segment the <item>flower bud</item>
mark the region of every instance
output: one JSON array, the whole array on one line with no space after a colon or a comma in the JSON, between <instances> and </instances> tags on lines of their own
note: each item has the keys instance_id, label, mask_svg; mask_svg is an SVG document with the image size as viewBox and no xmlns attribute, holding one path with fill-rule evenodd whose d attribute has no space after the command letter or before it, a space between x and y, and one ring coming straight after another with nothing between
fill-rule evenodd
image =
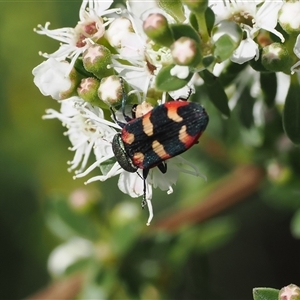
<instances>
[{"instance_id":1,"label":"flower bud","mask_svg":"<svg viewBox=\"0 0 300 300\"><path fill-rule=\"evenodd\" d=\"M201 53L196 41L187 37L182 37L177 40L171 45L171 54L175 63L178 65L185 66L194 66L200 62L201 58Z\"/></svg>"},{"instance_id":2,"label":"flower bud","mask_svg":"<svg viewBox=\"0 0 300 300\"><path fill-rule=\"evenodd\" d=\"M112 63L111 58L111 52L105 47L101 45L95 44L93 44L83 52L83 64L85 69L89 72L93 73L96 77L101 78L109 76L114 74L113 68L109 68L110 64Z\"/></svg>"},{"instance_id":3,"label":"flower bud","mask_svg":"<svg viewBox=\"0 0 300 300\"><path fill-rule=\"evenodd\" d=\"M76 38L76 46L80 48L80 47L84 47L87 43L87 38L88 38L95 42L101 38L104 35L105 31L105 27L103 23L103 19L100 17L98 17L93 20L88 20L79 22L74 29Z\"/></svg>"},{"instance_id":4,"label":"flower bud","mask_svg":"<svg viewBox=\"0 0 300 300\"><path fill-rule=\"evenodd\" d=\"M293 33L300 33L300 2L298 1L293 2L291 1L292 2L287 2L283 4L282 8L280 9L279 14L278 20L281 26L286 32L290 34Z\"/></svg>"},{"instance_id":5,"label":"flower bud","mask_svg":"<svg viewBox=\"0 0 300 300\"><path fill-rule=\"evenodd\" d=\"M275 161L272 161L268 164L267 169L267 173L269 180L273 182L274 183L280 184L284 184L289 180L291 179L291 171L288 167L284 166L279 163Z\"/></svg>"},{"instance_id":6,"label":"flower bud","mask_svg":"<svg viewBox=\"0 0 300 300\"><path fill-rule=\"evenodd\" d=\"M81 188L75 190L69 195L68 202L71 208L77 212L81 213L85 213L86 212L90 209L92 209L97 200L96 200L99 196L99 192L96 190L89 190Z\"/></svg>"},{"instance_id":7,"label":"flower bud","mask_svg":"<svg viewBox=\"0 0 300 300\"><path fill-rule=\"evenodd\" d=\"M164 46L168 47L172 44L174 40L167 20L165 16L161 14L157 13L153 14L150 14L146 19L143 24L143 27L144 31L148 37L152 39L154 42Z\"/></svg>"},{"instance_id":8,"label":"flower bud","mask_svg":"<svg viewBox=\"0 0 300 300\"><path fill-rule=\"evenodd\" d=\"M133 222L139 218L140 214L140 210L138 206L134 203L130 202L122 202L115 206L115 207L112 211L110 217L112 221L112 223L115 226L121 227L125 225Z\"/></svg>"},{"instance_id":9,"label":"flower bud","mask_svg":"<svg viewBox=\"0 0 300 300\"><path fill-rule=\"evenodd\" d=\"M294 284L290 284L290 285L283 287L279 292L278 300L300 300L300 288Z\"/></svg>"},{"instance_id":10,"label":"flower bud","mask_svg":"<svg viewBox=\"0 0 300 300\"><path fill-rule=\"evenodd\" d=\"M285 71L287 70L289 71L292 65L292 59L286 47L279 43L273 43L263 48L262 55L262 64L267 70L275 72Z\"/></svg>"},{"instance_id":11,"label":"flower bud","mask_svg":"<svg viewBox=\"0 0 300 300\"><path fill-rule=\"evenodd\" d=\"M196 14L199 13L204 13L208 6L208 0L200 0L202 1L196 0L182 0L182 3L186 5L192 12Z\"/></svg>"},{"instance_id":12,"label":"flower bud","mask_svg":"<svg viewBox=\"0 0 300 300\"><path fill-rule=\"evenodd\" d=\"M88 77L90 78L86 78L82 79L80 84L78 88L77 89L78 94L81 98L87 102L91 103L92 105L104 108L106 108L105 104L100 99L98 96L98 89L100 85L100 84L99 80L93 77Z\"/></svg>"},{"instance_id":13,"label":"flower bud","mask_svg":"<svg viewBox=\"0 0 300 300\"><path fill-rule=\"evenodd\" d=\"M98 95L101 100L106 104L109 106L115 106L122 103L123 92L122 87L119 76L113 75L108 77L101 79L100 86L98 90Z\"/></svg>"},{"instance_id":14,"label":"flower bud","mask_svg":"<svg viewBox=\"0 0 300 300\"><path fill-rule=\"evenodd\" d=\"M76 89L80 81L78 74L74 68L72 68L69 74L69 78L71 82L71 85L69 89L64 91L61 91L60 95L60 99L63 100L71 97L72 96L76 95Z\"/></svg>"},{"instance_id":15,"label":"flower bud","mask_svg":"<svg viewBox=\"0 0 300 300\"><path fill-rule=\"evenodd\" d=\"M128 33L133 32L133 29L132 24L130 20L124 17L121 17L114 20L106 31L105 35L108 41L112 47L116 47L119 48L121 47L121 43L124 38Z\"/></svg>"}]
</instances>

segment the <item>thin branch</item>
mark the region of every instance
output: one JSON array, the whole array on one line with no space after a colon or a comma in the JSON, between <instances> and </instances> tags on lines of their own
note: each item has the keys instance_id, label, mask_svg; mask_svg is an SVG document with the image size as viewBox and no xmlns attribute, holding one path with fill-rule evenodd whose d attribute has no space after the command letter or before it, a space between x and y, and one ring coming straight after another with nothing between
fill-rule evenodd
<instances>
[{"instance_id":1,"label":"thin branch","mask_svg":"<svg viewBox=\"0 0 300 300\"><path fill-rule=\"evenodd\" d=\"M83 281L83 277L80 273L71 277L58 281L55 282L49 285L49 286L33 295L29 296L26 300L51 300L49 299L62 300L75 299L76 295L77 296L81 289Z\"/></svg>"},{"instance_id":2,"label":"thin branch","mask_svg":"<svg viewBox=\"0 0 300 300\"><path fill-rule=\"evenodd\" d=\"M209 195L197 205L177 212L168 217L164 218L152 225L154 230L161 230L174 231L184 225L190 225L201 222L221 212L227 208L246 198L248 196L254 193L258 188L265 176L265 173L263 169L257 166L250 165L239 167L228 176L217 184L213 192Z\"/></svg>"}]
</instances>

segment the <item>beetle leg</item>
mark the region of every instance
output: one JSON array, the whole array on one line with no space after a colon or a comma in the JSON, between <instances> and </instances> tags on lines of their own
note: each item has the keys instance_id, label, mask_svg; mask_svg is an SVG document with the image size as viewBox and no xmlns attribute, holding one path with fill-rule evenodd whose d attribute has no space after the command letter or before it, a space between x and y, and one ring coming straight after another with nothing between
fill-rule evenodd
<instances>
[{"instance_id":1,"label":"beetle leg","mask_svg":"<svg viewBox=\"0 0 300 300\"><path fill-rule=\"evenodd\" d=\"M111 109L113 119L117 125L118 124L122 129L126 124L126 123L121 122L117 120L115 113L112 107L110 107L110 111Z\"/></svg>"},{"instance_id":2,"label":"beetle leg","mask_svg":"<svg viewBox=\"0 0 300 300\"><path fill-rule=\"evenodd\" d=\"M143 169L143 199L141 203L142 208L143 208L147 205L146 196L146 179L149 172L149 169Z\"/></svg>"},{"instance_id":3,"label":"beetle leg","mask_svg":"<svg viewBox=\"0 0 300 300\"><path fill-rule=\"evenodd\" d=\"M157 166L162 173L165 174L167 171L167 164L165 162L161 162L161 163L157 165Z\"/></svg>"},{"instance_id":4,"label":"beetle leg","mask_svg":"<svg viewBox=\"0 0 300 300\"><path fill-rule=\"evenodd\" d=\"M125 91L124 85L124 81L122 77L120 77L120 81L122 88L122 113L124 118L126 122L128 122L132 120L132 118L131 118L125 114L125 107L127 100L127 95Z\"/></svg>"},{"instance_id":5,"label":"beetle leg","mask_svg":"<svg viewBox=\"0 0 300 300\"><path fill-rule=\"evenodd\" d=\"M190 97L193 91L192 88L190 88L187 96L183 98L184 97L181 97L175 100L178 101L188 101L188 100Z\"/></svg>"}]
</instances>

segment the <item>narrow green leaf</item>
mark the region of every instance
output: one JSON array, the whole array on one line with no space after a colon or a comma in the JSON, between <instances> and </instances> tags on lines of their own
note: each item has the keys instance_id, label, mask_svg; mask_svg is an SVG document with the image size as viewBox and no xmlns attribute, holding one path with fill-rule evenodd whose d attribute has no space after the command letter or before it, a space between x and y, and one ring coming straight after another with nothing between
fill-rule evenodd
<instances>
[{"instance_id":1,"label":"narrow green leaf","mask_svg":"<svg viewBox=\"0 0 300 300\"><path fill-rule=\"evenodd\" d=\"M174 0L170 1L162 0L158 0L158 5L170 15L178 22L182 22L186 19L184 14L184 10L182 4L180 0Z\"/></svg>"},{"instance_id":2,"label":"narrow green leaf","mask_svg":"<svg viewBox=\"0 0 300 300\"><path fill-rule=\"evenodd\" d=\"M256 71L261 72L271 72L265 68L262 64L261 55L262 57L262 50L259 50L259 58L257 61L254 57L253 59L249 61L250 66Z\"/></svg>"},{"instance_id":3,"label":"narrow green leaf","mask_svg":"<svg viewBox=\"0 0 300 300\"><path fill-rule=\"evenodd\" d=\"M100 167L100 169L103 175L107 175L108 173L111 169L115 163L116 162L115 159L108 159L110 160L106 160L106 161L101 163L99 167Z\"/></svg>"},{"instance_id":4,"label":"narrow green leaf","mask_svg":"<svg viewBox=\"0 0 300 300\"><path fill-rule=\"evenodd\" d=\"M169 65L169 66L162 68L156 77L156 86L159 90L166 91L173 91L179 89L183 87L188 83L192 76L192 73L189 74L187 78L183 79L171 75L170 72L174 65Z\"/></svg>"},{"instance_id":5,"label":"narrow green leaf","mask_svg":"<svg viewBox=\"0 0 300 300\"><path fill-rule=\"evenodd\" d=\"M273 72L269 72L271 73L260 73L260 81L261 87L263 94L264 100L266 104L269 108L273 106L275 102L275 98L277 90L277 78L275 73Z\"/></svg>"},{"instance_id":6,"label":"narrow green leaf","mask_svg":"<svg viewBox=\"0 0 300 300\"><path fill-rule=\"evenodd\" d=\"M249 87L245 87L242 93L241 94L237 104L238 113L240 120L241 124L248 129L250 129L254 122L253 109L255 101L254 100L250 93L250 91Z\"/></svg>"},{"instance_id":7,"label":"narrow green leaf","mask_svg":"<svg viewBox=\"0 0 300 300\"><path fill-rule=\"evenodd\" d=\"M52 231L60 237L66 239L75 234L93 240L97 239L99 233L98 233L96 228L92 221L85 215L77 212L72 209L69 204L68 200L60 195L55 195L51 197L47 203L46 212L46 218L48 225Z\"/></svg>"},{"instance_id":8,"label":"narrow green leaf","mask_svg":"<svg viewBox=\"0 0 300 300\"><path fill-rule=\"evenodd\" d=\"M188 37L194 40L198 43L202 42L201 41L200 37L196 30L192 27L190 25L182 24L171 24L170 27L173 34L174 39L176 40L184 36L184 37Z\"/></svg>"},{"instance_id":9,"label":"narrow green leaf","mask_svg":"<svg viewBox=\"0 0 300 300\"><path fill-rule=\"evenodd\" d=\"M207 7L206 11L205 12L205 17L207 29L208 33L211 34L212 29L215 23L215 15L213 11L210 7Z\"/></svg>"},{"instance_id":10,"label":"narrow green leaf","mask_svg":"<svg viewBox=\"0 0 300 300\"><path fill-rule=\"evenodd\" d=\"M191 12L189 18L190 23L197 32L198 30L198 24L197 19L194 13Z\"/></svg>"},{"instance_id":11,"label":"narrow green leaf","mask_svg":"<svg viewBox=\"0 0 300 300\"><path fill-rule=\"evenodd\" d=\"M279 290L271 288L254 288L253 291L253 299L256 300L278 300Z\"/></svg>"},{"instance_id":12,"label":"narrow green leaf","mask_svg":"<svg viewBox=\"0 0 300 300\"><path fill-rule=\"evenodd\" d=\"M294 215L291 222L291 231L294 237L298 239L299 239L300 235L300 210L298 209Z\"/></svg>"},{"instance_id":13,"label":"narrow green leaf","mask_svg":"<svg viewBox=\"0 0 300 300\"><path fill-rule=\"evenodd\" d=\"M233 80L244 70L247 65L248 64L239 64L232 62L230 62L225 68L223 71L220 75L219 79L224 87L225 87L232 83Z\"/></svg>"},{"instance_id":14,"label":"narrow green leaf","mask_svg":"<svg viewBox=\"0 0 300 300\"><path fill-rule=\"evenodd\" d=\"M291 82L287 96L285 102L283 113L283 126L286 134L289 138L294 144L300 145L300 86L298 81L297 74L291 75Z\"/></svg>"},{"instance_id":15,"label":"narrow green leaf","mask_svg":"<svg viewBox=\"0 0 300 300\"><path fill-rule=\"evenodd\" d=\"M208 55L202 58L202 63L205 68L207 68L212 64L215 62L216 58L212 55Z\"/></svg>"},{"instance_id":16,"label":"narrow green leaf","mask_svg":"<svg viewBox=\"0 0 300 300\"><path fill-rule=\"evenodd\" d=\"M199 74L202 78L204 80L204 84L208 95L213 104L219 109L221 113L228 117L230 116L230 110L228 104L228 99L220 80L207 70L202 70L204 71L199 72Z\"/></svg>"}]
</instances>

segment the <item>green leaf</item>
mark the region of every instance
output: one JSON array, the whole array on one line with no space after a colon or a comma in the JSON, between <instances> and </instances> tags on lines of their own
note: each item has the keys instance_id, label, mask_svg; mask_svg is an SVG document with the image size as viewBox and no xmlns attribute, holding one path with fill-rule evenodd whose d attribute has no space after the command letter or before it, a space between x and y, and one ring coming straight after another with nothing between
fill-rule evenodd
<instances>
[{"instance_id":1,"label":"green leaf","mask_svg":"<svg viewBox=\"0 0 300 300\"><path fill-rule=\"evenodd\" d=\"M294 237L299 239L300 235L300 210L298 209L294 216L293 217L293 218L291 222L291 231ZM294 192L295 193L296 193L295 189Z\"/></svg>"},{"instance_id":2,"label":"green leaf","mask_svg":"<svg viewBox=\"0 0 300 300\"><path fill-rule=\"evenodd\" d=\"M211 64L215 62L216 58L212 55L208 55L204 57L203 56L202 63L205 68L208 68Z\"/></svg>"},{"instance_id":3,"label":"green leaf","mask_svg":"<svg viewBox=\"0 0 300 300\"><path fill-rule=\"evenodd\" d=\"M170 72L174 65L169 65L169 66L162 68L156 77L156 86L159 90L166 91L173 91L179 89L183 87L188 83L191 78L193 74L191 73L189 74L187 78L183 79L171 75Z\"/></svg>"},{"instance_id":4,"label":"green leaf","mask_svg":"<svg viewBox=\"0 0 300 300\"><path fill-rule=\"evenodd\" d=\"M218 58L219 62L221 62L231 57L233 53L236 48L236 44L229 35L225 34L224 34L215 42L215 46L214 55Z\"/></svg>"},{"instance_id":5,"label":"green leaf","mask_svg":"<svg viewBox=\"0 0 300 300\"><path fill-rule=\"evenodd\" d=\"M221 113L228 117L230 116L230 110L228 104L228 99L220 80L207 70L202 70L204 71L199 72L199 74L202 78L204 80L204 84L208 95L213 104L219 109Z\"/></svg>"},{"instance_id":6,"label":"green leaf","mask_svg":"<svg viewBox=\"0 0 300 300\"><path fill-rule=\"evenodd\" d=\"M74 67L77 72L83 77L94 77L96 78L93 73L89 72L84 68L82 58L78 58L75 62Z\"/></svg>"},{"instance_id":7,"label":"green leaf","mask_svg":"<svg viewBox=\"0 0 300 300\"><path fill-rule=\"evenodd\" d=\"M199 34L189 25L183 24L171 24L170 27L173 34L174 39L176 40L180 38L181 37L188 37L194 40L198 43L202 42L201 41Z\"/></svg>"},{"instance_id":8,"label":"green leaf","mask_svg":"<svg viewBox=\"0 0 300 300\"><path fill-rule=\"evenodd\" d=\"M221 74L220 73L219 79L224 87L225 87L232 83L233 80L237 78L247 65L248 64L239 64L232 62L230 62L225 68Z\"/></svg>"},{"instance_id":9,"label":"green leaf","mask_svg":"<svg viewBox=\"0 0 300 300\"><path fill-rule=\"evenodd\" d=\"M254 288L253 291L253 299L256 300L278 300L279 290L271 288Z\"/></svg>"},{"instance_id":10,"label":"green leaf","mask_svg":"<svg viewBox=\"0 0 300 300\"><path fill-rule=\"evenodd\" d=\"M275 102L275 98L277 90L277 78L275 73L273 72L269 72L271 73L260 73L260 81L261 87L263 94L264 100L267 106L269 107L273 107Z\"/></svg>"},{"instance_id":11,"label":"green leaf","mask_svg":"<svg viewBox=\"0 0 300 300\"><path fill-rule=\"evenodd\" d=\"M254 57L253 59L249 61L250 66L256 71L261 72L265 72L263 73L268 72L266 73L271 72L265 68L262 64L261 55L262 57L262 49L260 49L259 52L259 58L257 61Z\"/></svg>"},{"instance_id":12,"label":"green leaf","mask_svg":"<svg viewBox=\"0 0 300 300\"><path fill-rule=\"evenodd\" d=\"M186 19L184 13L183 7L181 1L179 0L171 0L173 1L165 0L158 0L158 5L170 15L178 22L182 22Z\"/></svg>"},{"instance_id":13,"label":"green leaf","mask_svg":"<svg viewBox=\"0 0 300 300\"><path fill-rule=\"evenodd\" d=\"M245 87L239 98L237 106L239 118L242 125L248 129L250 129L254 122L253 109L255 101L254 100L250 93L250 91L249 87Z\"/></svg>"},{"instance_id":14,"label":"green leaf","mask_svg":"<svg viewBox=\"0 0 300 300\"><path fill-rule=\"evenodd\" d=\"M95 240L98 238L99 233L97 232L95 224L85 215L75 211L71 208L67 199L58 195L54 195L47 203L47 208L46 217L48 225L53 232L58 236L64 239L67 239L75 235L79 235L80 236L88 239Z\"/></svg>"},{"instance_id":15,"label":"green leaf","mask_svg":"<svg viewBox=\"0 0 300 300\"><path fill-rule=\"evenodd\" d=\"M194 13L191 12L189 18L190 23L196 31L197 29L198 31L198 24L197 19Z\"/></svg>"},{"instance_id":16,"label":"green leaf","mask_svg":"<svg viewBox=\"0 0 300 300\"><path fill-rule=\"evenodd\" d=\"M106 161L101 163L100 166L99 165L101 171L103 175L107 175L108 173L111 169L115 163L116 162L115 159L111 158L113 159L106 160Z\"/></svg>"},{"instance_id":17,"label":"green leaf","mask_svg":"<svg viewBox=\"0 0 300 300\"><path fill-rule=\"evenodd\" d=\"M283 112L283 126L286 134L289 138L294 144L300 145L300 86L298 81L297 74L291 75L291 82L288 93L286 99Z\"/></svg>"},{"instance_id":18,"label":"green leaf","mask_svg":"<svg viewBox=\"0 0 300 300\"><path fill-rule=\"evenodd\" d=\"M210 7L207 7L206 11L205 12L205 17L207 29L208 33L211 34L212 29L215 23L215 15L213 11Z\"/></svg>"}]
</instances>

